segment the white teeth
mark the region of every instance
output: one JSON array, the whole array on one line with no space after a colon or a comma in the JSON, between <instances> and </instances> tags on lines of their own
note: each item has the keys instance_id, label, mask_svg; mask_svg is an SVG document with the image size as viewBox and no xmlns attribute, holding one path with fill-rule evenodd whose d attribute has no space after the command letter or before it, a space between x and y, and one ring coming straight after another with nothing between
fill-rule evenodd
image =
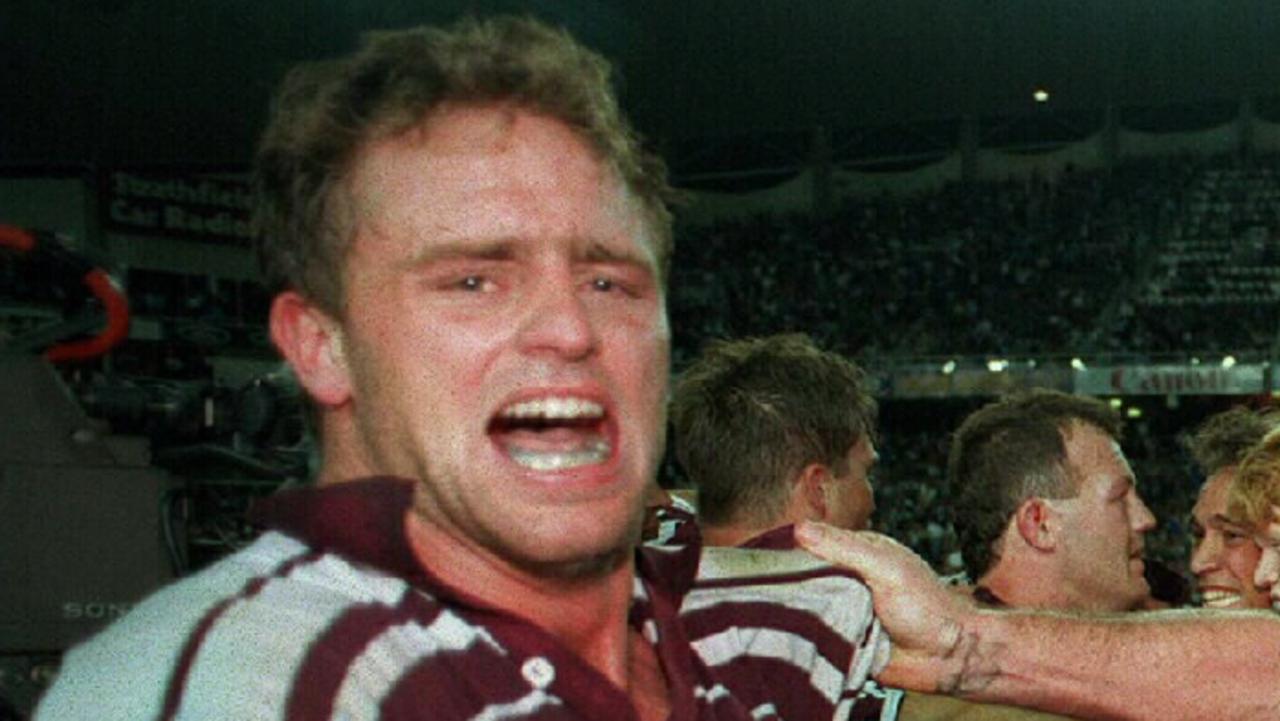
<instances>
[{"instance_id":1,"label":"white teeth","mask_svg":"<svg viewBox=\"0 0 1280 721\"><path fill-rule=\"evenodd\" d=\"M587 419L603 417L604 411L603 406L593 401L572 397L547 397L513 404L503 409L500 414L502 418L513 419L537 418L544 419Z\"/></svg>"},{"instance_id":2,"label":"white teeth","mask_svg":"<svg viewBox=\"0 0 1280 721\"><path fill-rule=\"evenodd\" d=\"M1224 591L1211 590L1202 592L1202 604L1207 607L1220 608L1230 606L1238 603L1241 599L1240 594Z\"/></svg>"},{"instance_id":3,"label":"white teeth","mask_svg":"<svg viewBox=\"0 0 1280 721\"><path fill-rule=\"evenodd\" d=\"M589 447L571 451L556 451L540 452L517 448L508 449L510 458L520 465L535 471L557 471L604 462L608 458L610 447L606 441L598 441Z\"/></svg>"},{"instance_id":4,"label":"white teeth","mask_svg":"<svg viewBox=\"0 0 1280 721\"><path fill-rule=\"evenodd\" d=\"M587 426L557 430L552 424L539 439L530 434L511 433L504 438L505 452L516 464L537 472L554 472L603 463L608 460L612 449L609 440ZM499 415L503 420L570 421L596 421L605 417L603 404L576 396L548 396L514 403L502 409Z\"/></svg>"}]
</instances>

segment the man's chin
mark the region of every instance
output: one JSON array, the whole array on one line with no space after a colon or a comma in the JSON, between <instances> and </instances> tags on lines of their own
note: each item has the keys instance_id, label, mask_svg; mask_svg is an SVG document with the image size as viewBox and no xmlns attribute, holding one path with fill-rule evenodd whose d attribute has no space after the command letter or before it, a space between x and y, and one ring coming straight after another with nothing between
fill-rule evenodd
<instances>
[{"instance_id":1,"label":"man's chin","mask_svg":"<svg viewBox=\"0 0 1280 721\"><path fill-rule=\"evenodd\" d=\"M635 546L629 542L608 549L593 553L566 554L565 558L517 558L515 564L527 573L536 577L568 582L585 582L608 576L614 573L621 567L631 562Z\"/></svg>"},{"instance_id":2,"label":"man's chin","mask_svg":"<svg viewBox=\"0 0 1280 721\"><path fill-rule=\"evenodd\" d=\"M642 519L638 514L605 528L583 525L575 526L573 517L567 513L563 518L564 524L554 530L551 537L528 540L521 549L512 549L508 556L513 565L535 577L566 581L588 581L613 574L622 566L631 563L640 536Z\"/></svg>"}]
</instances>

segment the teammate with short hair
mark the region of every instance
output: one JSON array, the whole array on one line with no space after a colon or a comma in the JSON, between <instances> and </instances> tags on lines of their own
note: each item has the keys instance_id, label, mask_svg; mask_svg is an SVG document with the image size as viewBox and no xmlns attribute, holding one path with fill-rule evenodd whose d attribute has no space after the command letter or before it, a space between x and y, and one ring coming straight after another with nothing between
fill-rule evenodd
<instances>
[{"instance_id":1,"label":"teammate with short hair","mask_svg":"<svg viewBox=\"0 0 1280 721\"><path fill-rule=\"evenodd\" d=\"M1151 592L1143 574L1143 535L1155 525L1155 519L1138 494L1135 477L1119 444L1120 418L1110 407L1096 399L1039 389L1012 395L981 408L966 419L954 435L947 469L954 493L955 524L965 562L976 583L973 595L981 602L1002 606L1099 611L1125 611L1140 608Z\"/></svg>"}]
</instances>

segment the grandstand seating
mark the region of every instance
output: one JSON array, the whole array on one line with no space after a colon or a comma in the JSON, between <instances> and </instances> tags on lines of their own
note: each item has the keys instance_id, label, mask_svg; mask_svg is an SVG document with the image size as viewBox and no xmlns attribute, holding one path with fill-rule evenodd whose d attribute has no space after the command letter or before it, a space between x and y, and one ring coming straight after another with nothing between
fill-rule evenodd
<instances>
[{"instance_id":1,"label":"grandstand seating","mask_svg":"<svg viewBox=\"0 0 1280 721\"><path fill-rule=\"evenodd\" d=\"M1280 252L1273 246L1280 229L1280 184L1273 157L1250 161L1188 157L1123 164L1115 169L1068 173L1054 181L975 183L910 197L884 196L849 201L830 216L766 215L681 231L671 297L679 367L707 338L805 330L833 348L863 360L941 354L1074 354L1117 350L1154 353L1270 349L1276 334L1275 310L1280 302Z\"/></svg>"}]
</instances>

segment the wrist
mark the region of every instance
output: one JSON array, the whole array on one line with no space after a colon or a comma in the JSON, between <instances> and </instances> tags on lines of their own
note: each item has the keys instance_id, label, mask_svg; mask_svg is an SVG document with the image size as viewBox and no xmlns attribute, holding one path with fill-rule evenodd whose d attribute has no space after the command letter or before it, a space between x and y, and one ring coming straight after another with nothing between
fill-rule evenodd
<instances>
[{"instance_id":1,"label":"wrist","mask_svg":"<svg viewBox=\"0 0 1280 721\"><path fill-rule=\"evenodd\" d=\"M945 647L938 684L938 692L965 697L983 697L1000 675L1000 664L1005 644L1001 639L1006 635L1007 614L968 607L948 620L940 637Z\"/></svg>"}]
</instances>

